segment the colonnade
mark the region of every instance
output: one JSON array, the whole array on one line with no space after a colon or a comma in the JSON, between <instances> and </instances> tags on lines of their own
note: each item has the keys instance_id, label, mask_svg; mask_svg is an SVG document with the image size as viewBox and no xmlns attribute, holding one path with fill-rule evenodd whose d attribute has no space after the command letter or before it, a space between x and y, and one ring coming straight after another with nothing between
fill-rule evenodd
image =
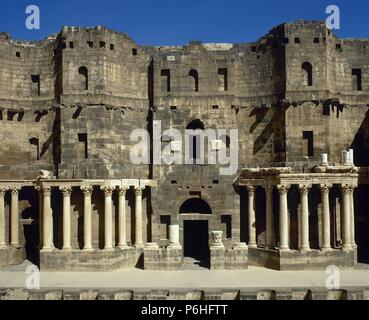
<instances>
[{"instance_id":1,"label":"colonnade","mask_svg":"<svg viewBox=\"0 0 369 320\"><path fill-rule=\"evenodd\" d=\"M123 248L127 247L126 220L126 194L131 186L117 186L103 185L99 187L104 193L104 251L110 251L114 250L115 244L113 240L113 211L112 198L113 192L118 192L118 239L117 248ZM0 186L0 249L10 246L19 247L19 208L18 204L19 200L19 192L22 187L18 186L8 187ZM52 187L49 185L35 186L35 188L39 193L39 200L40 248L44 251L51 251L55 248L54 244L53 229L53 215L51 207L51 193ZM73 189L71 185L62 185L57 187L61 192L63 200L62 217L63 230L62 239L62 251L72 251L71 225L72 221L71 212L71 197ZM93 189L93 185L82 185L80 188L83 194L83 228L84 232L83 247L83 251L93 251L92 240L92 205L91 200ZM135 232L134 247L144 247L143 234L142 193L146 186L134 186L135 198ZM9 244L6 235L5 206L5 193L11 191L10 216L10 239Z\"/></svg>"},{"instance_id":2,"label":"colonnade","mask_svg":"<svg viewBox=\"0 0 369 320\"><path fill-rule=\"evenodd\" d=\"M356 246L355 239L355 225L354 202L353 193L355 188L352 184L340 184L341 194L341 200L342 220L341 224L342 236L342 250L347 251L353 250ZM291 186L289 185L276 185L279 195L279 245L278 247L280 251L290 251L289 233L288 192ZM303 184L298 185L301 201L301 209L299 235L299 251L310 251L309 230L309 208L308 203L309 191L313 185ZM333 185L331 184L320 184L322 216L322 237L320 248L323 252L332 250L331 241L331 218L329 200L329 193ZM274 186L263 186L265 191L266 199L266 246L270 249L275 249L276 245L275 240L274 215L273 208L273 192ZM248 244L249 248L257 248L256 222L255 203L255 194L256 186L249 185L246 186L248 197L248 227L249 235Z\"/></svg>"}]
</instances>

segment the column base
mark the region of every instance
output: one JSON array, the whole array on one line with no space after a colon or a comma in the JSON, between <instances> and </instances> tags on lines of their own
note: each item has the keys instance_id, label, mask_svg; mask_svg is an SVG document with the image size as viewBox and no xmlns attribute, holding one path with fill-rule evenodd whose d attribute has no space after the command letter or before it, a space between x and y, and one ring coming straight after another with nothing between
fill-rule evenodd
<instances>
[{"instance_id":1,"label":"column base","mask_svg":"<svg viewBox=\"0 0 369 320\"><path fill-rule=\"evenodd\" d=\"M3 249L7 249L8 247L8 246L4 244L5 245L0 245L0 250Z\"/></svg>"},{"instance_id":2,"label":"column base","mask_svg":"<svg viewBox=\"0 0 369 320\"><path fill-rule=\"evenodd\" d=\"M310 247L308 246L304 246L300 247L299 251L303 253L307 252L311 252L312 251Z\"/></svg>"},{"instance_id":3,"label":"column base","mask_svg":"<svg viewBox=\"0 0 369 320\"><path fill-rule=\"evenodd\" d=\"M279 252L291 252L291 249L287 247L288 248L279 248Z\"/></svg>"},{"instance_id":4,"label":"column base","mask_svg":"<svg viewBox=\"0 0 369 320\"><path fill-rule=\"evenodd\" d=\"M83 248L83 250L81 251L86 252L93 252L94 250L92 247L90 248Z\"/></svg>"},{"instance_id":5,"label":"column base","mask_svg":"<svg viewBox=\"0 0 369 320\"><path fill-rule=\"evenodd\" d=\"M137 243L139 244L134 244L134 247L138 249L141 249L145 247L146 246L142 243Z\"/></svg>"},{"instance_id":6,"label":"column base","mask_svg":"<svg viewBox=\"0 0 369 320\"><path fill-rule=\"evenodd\" d=\"M257 248L257 244L255 243L249 243L246 245L250 248Z\"/></svg>"},{"instance_id":7,"label":"column base","mask_svg":"<svg viewBox=\"0 0 369 320\"><path fill-rule=\"evenodd\" d=\"M170 249L182 249L182 248L181 244L169 244L167 248Z\"/></svg>"},{"instance_id":8,"label":"column base","mask_svg":"<svg viewBox=\"0 0 369 320\"><path fill-rule=\"evenodd\" d=\"M343 245L342 250L343 251L348 252L349 251L353 251L353 249L351 245Z\"/></svg>"},{"instance_id":9,"label":"column base","mask_svg":"<svg viewBox=\"0 0 369 320\"><path fill-rule=\"evenodd\" d=\"M106 252L113 252L114 250L114 248L104 248L103 251Z\"/></svg>"},{"instance_id":10,"label":"column base","mask_svg":"<svg viewBox=\"0 0 369 320\"><path fill-rule=\"evenodd\" d=\"M11 246L18 249L22 247L21 246L19 243L11 243L10 246Z\"/></svg>"},{"instance_id":11,"label":"column base","mask_svg":"<svg viewBox=\"0 0 369 320\"><path fill-rule=\"evenodd\" d=\"M71 252L72 250L71 246L70 248L68 247L66 248L62 248L62 252Z\"/></svg>"},{"instance_id":12,"label":"column base","mask_svg":"<svg viewBox=\"0 0 369 320\"><path fill-rule=\"evenodd\" d=\"M126 244L118 244L117 248L119 249L123 249L121 250L126 249L130 247Z\"/></svg>"},{"instance_id":13,"label":"column base","mask_svg":"<svg viewBox=\"0 0 369 320\"><path fill-rule=\"evenodd\" d=\"M358 248L357 244L355 243L351 243L351 247L354 249Z\"/></svg>"},{"instance_id":14,"label":"column base","mask_svg":"<svg viewBox=\"0 0 369 320\"><path fill-rule=\"evenodd\" d=\"M323 252L330 252L334 250L330 247L322 247L321 250Z\"/></svg>"},{"instance_id":15,"label":"column base","mask_svg":"<svg viewBox=\"0 0 369 320\"><path fill-rule=\"evenodd\" d=\"M44 248L46 247L42 248L41 252L53 252L55 248L56 247Z\"/></svg>"}]
</instances>

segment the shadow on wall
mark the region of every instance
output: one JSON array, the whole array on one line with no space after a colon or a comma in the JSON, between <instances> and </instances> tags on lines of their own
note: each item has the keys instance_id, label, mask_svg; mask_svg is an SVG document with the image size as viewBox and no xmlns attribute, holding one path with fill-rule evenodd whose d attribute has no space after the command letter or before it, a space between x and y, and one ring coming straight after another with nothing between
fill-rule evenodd
<instances>
[{"instance_id":1,"label":"shadow on wall","mask_svg":"<svg viewBox=\"0 0 369 320\"><path fill-rule=\"evenodd\" d=\"M256 129L258 125L262 122L268 112L273 112L271 119L265 127L260 134L255 140L253 150L254 155L258 153L266 144L273 135L273 162L281 162L285 160L285 118L285 113L287 109L283 107L279 107L275 106L275 107L267 109L268 108L256 108L252 110L249 117L256 117L256 121L252 125L250 128L250 133L253 133Z\"/></svg>"},{"instance_id":2,"label":"shadow on wall","mask_svg":"<svg viewBox=\"0 0 369 320\"><path fill-rule=\"evenodd\" d=\"M358 131L355 136L353 141L350 147L354 150L354 153L355 165L361 167L365 167L369 166L369 112L368 110L363 121Z\"/></svg>"}]
</instances>

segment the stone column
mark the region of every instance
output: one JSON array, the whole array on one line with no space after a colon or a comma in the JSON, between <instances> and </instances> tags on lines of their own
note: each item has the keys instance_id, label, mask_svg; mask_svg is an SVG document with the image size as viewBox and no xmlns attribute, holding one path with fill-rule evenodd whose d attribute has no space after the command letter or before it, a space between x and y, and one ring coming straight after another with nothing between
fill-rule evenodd
<instances>
[{"instance_id":1,"label":"stone column","mask_svg":"<svg viewBox=\"0 0 369 320\"><path fill-rule=\"evenodd\" d=\"M179 225L170 225L169 228L169 247L180 247L179 236Z\"/></svg>"},{"instance_id":2,"label":"stone column","mask_svg":"<svg viewBox=\"0 0 369 320\"><path fill-rule=\"evenodd\" d=\"M351 218L350 225L351 232L350 233L350 242L353 249L357 248L356 242L355 239L355 217L354 198L354 187L352 187L350 193L350 209L351 207L350 214Z\"/></svg>"},{"instance_id":3,"label":"stone column","mask_svg":"<svg viewBox=\"0 0 369 320\"><path fill-rule=\"evenodd\" d=\"M71 205L70 200L72 189L70 186L61 186L59 189L61 190L63 197L63 246L62 250L65 251L70 251L72 250L71 241Z\"/></svg>"},{"instance_id":4,"label":"stone column","mask_svg":"<svg viewBox=\"0 0 369 320\"><path fill-rule=\"evenodd\" d=\"M53 236L53 219L51 205L51 187L49 186L43 186L42 188L43 202L43 246L42 250L45 251L51 251L54 249Z\"/></svg>"},{"instance_id":5,"label":"stone column","mask_svg":"<svg viewBox=\"0 0 369 320\"><path fill-rule=\"evenodd\" d=\"M255 204L255 187L251 186L247 186L248 196L248 222L249 236L249 240L248 247L251 248L255 248L257 247L256 234L256 225Z\"/></svg>"},{"instance_id":6,"label":"stone column","mask_svg":"<svg viewBox=\"0 0 369 320\"><path fill-rule=\"evenodd\" d=\"M326 184L321 184L320 187L321 191L322 209L322 244L321 249L324 251L330 251L331 249L331 240L330 219L329 194L330 189L333 185Z\"/></svg>"},{"instance_id":7,"label":"stone column","mask_svg":"<svg viewBox=\"0 0 369 320\"><path fill-rule=\"evenodd\" d=\"M6 230L5 211L5 205L4 198L5 194L8 189L7 187L0 187L0 249L5 248L7 247L6 234Z\"/></svg>"},{"instance_id":8,"label":"stone column","mask_svg":"<svg viewBox=\"0 0 369 320\"><path fill-rule=\"evenodd\" d=\"M282 251L289 251L288 227L288 209L287 194L290 186L278 185L278 190L280 195L279 216L279 221L280 239L279 250Z\"/></svg>"},{"instance_id":9,"label":"stone column","mask_svg":"<svg viewBox=\"0 0 369 320\"><path fill-rule=\"evenodd\" d=\"M92 244L92 222L91 201L91 197L93 189L93 187L91 186L82 186L81 189L84 195L84 245L83 250L86 251L93 251Z\"/></svg>"},{"instance_id":10,"label":"stone column","mask_svg":"<svg viewBox=\"0 0 369 320\"><path fill-rule=\"evenodd\" d=\"M104 221L105 239L104 250L107 251L113 251L112 234L112 230L113 226L112 221L112 195L114 188L115 187L109 186L102 186L101 188L104 192Z\"/></svg>"},{"instance_id":11,"label":"stone column","mask_svg":"<svg viewBox=\"0 0 369 320\"><path fill-rule=\"evenodd\" d=\"M19 213L18 198L19 192L22 188L18 186L16 187L11 187L11 241L10 243L12 246L19 247Z\"/></svg>"},{"instance_id":12,"label":"stone column","mask_svg":"<svg viewBox=\"0 0 369 320\"><path fill-rule=\"evenodd\" d=\"M118 242L118 246L119 248L123 248L127 247L126 236L126 193L128 189L127 187L118 187L119 197L119 209L118 218L119 222L118 229L118 235L119 239Z\"/></svg>"},{"instance_id":13,"label":"stone column","mask_svg":"<svg viewBox=\"0 0 369 320\"><path fill-rule=\"evenodd\" d=\"M308 185L299 185L301 200L301 224L300 245L300 250L303 251L309 251L310 249L309 236L309 214L308 199L309 189L312 187Z\"/></svg>"},{"instance_id":14,"label":"stone column","mask_svg":"<svg viewBox=\"0 0 369 320\"><path fill-rule=\"evenodd\" d=\"M350 194L352 189L351 185L346 184L342 184L341 187L342 196L343 216L343 245L342 250L347 251L352 250L351 241L351 229L350 225L351 215Z\"/></svg>"},{"instance_id":15,"label":"stone column","mask_svg":"<svg viewBox=\"0 0 369 320\"><path fill-rule=\"evenodd\" d=\"M136 188L135 189L135 246L138 247L143 247L143 241L142 220L142 194L143 188L138 187Z\"/></svg>"},{"instance_id":16,"label":"stone column","mask_svg":"<svg viewBox=\"0 0 369 320\"><path fill-rule=\"evenodd\" d=\"M275 248L275 232L274 225L273 204L273 191L274 187L272 186L268 186L265 188L266 198L266 234L267 246L270 250Z\"/></svg>"}]
</instances>

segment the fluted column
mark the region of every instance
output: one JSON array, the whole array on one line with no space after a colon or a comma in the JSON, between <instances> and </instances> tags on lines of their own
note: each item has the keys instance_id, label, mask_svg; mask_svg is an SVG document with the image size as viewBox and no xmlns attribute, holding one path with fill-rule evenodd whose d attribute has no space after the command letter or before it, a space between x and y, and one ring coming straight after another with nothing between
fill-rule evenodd
<instances>
[{"instance_id":1,"label":"fluted column","mask_svg":"<svg viewBox=\"0 0 369 320\"><path fill-rule=\"evenodd\" d=\"M42 250L45 251L51 251L54 249L53 236L53 221L51 205L51 187L49 186L43 186L42 188L43 204L43 246Z\"/></svg>"},{"instance_id":2,"label":"fluted column","mask_svg":"<svg viewBox=\"0 0 369 320\"><path fill-rule=\"evenodd\" d=\"M351 207L350 214L351 218L350 225L351 232L350 233L350 242L353 249L357 248L356 242L355 239L355 217L354 198L354 187L352 187L350 191L350 209Z\"/></svg>"},{"instance_id":3,"label":"fluted column","mask_svg":"<svg viewBox=\"0 0 369 320\"><path fill-rule=\"evenodd\" d=\"M136 188L135 189L135 246L138 247L142 247L143 245L142 218L142 194L143 188L138 187Z\"/></svg>"},{"instance_id":4,"label":"fluted column","mask_svg":"<svg viewBox=\"0 0 369 320\"><path fill-rule=\"evenodd\" d=\"M19 247L19 209L18 200L19 192L22 188L18 186L16 187L11 187L11 243L10 243L12 246Z\"/></svg>"},{"instance_id":5,"label":"fluted column","mask_svg":"<svg viewBox=\"0 0 369 320\"><path fill-rule=\"evenodd\" d=\"M72 248L71 243L71 209L70 200L72 189L70 186L61 186L59 189L61 190L63 197L63 245L62 250L65 251L71 251Z\"/></svg>"},{"instance_id":6,"label":"fluted column","mask_svg":"<svg viewBox=\"0 0 369 320\"><path fill-rule=\"evenodd\" d=\"M93 187L91 186L82 186L81 189L84 195L84 245L83 250L86 251L93 251L92 244L92 222L91 201L91 197L93 189Z\"/></svg>"},{"instance_id":7,"label":"fluted column","mask_svg":"<svg viewBox=\"0 0 369 320\"><path fill-rule=\"evenodd\" d=\"M277 187L279 192L280 197L279 214L279 224L280 238L280 242L279 247L280 251L288 251L289 249L288 228L288 208L287 195L289 188L289 186L280 185Z\"/></svg>"},{"instance_id":8,"label":"fluted column","mask_svg":"<svg viewBox=\"0 0 369 320\"><path fill-rule=\"evenodd\" d=\"M248 244L249 248L255 248L257 247L256 234L256 224L255 203L255 187L251 186L247 186L248 196L248 222L249 236L249 240Z\"/></svg>"},{"instance_id":9,"label":"fluted column","mask_svg":"<svg viewBox=\"0 0 369 320\"><path fill-rule=\"evenodd\" d=\"M266 230L267 246L270 250L275 248L275 232L274 225L273 204L273 191L274 187L272 186L268 186L265 188L266 198Z\"/></svg>"},{"instance_id":10,"label":"fluted column","mask_svg":"<svg viewBox=\"0 0 369 320\"><path fill-rule=\"evenodd\" d=\"M330 217L329 196L329 192L332 185L326 184L321 184L320 187L321 191L322 209L322 244L321 248L323 251L327 251L331 250L331 238Z\"/></svg>"},{"instance_id":11,"label":"fluted column","mask_svg":"<svg viewBox=\"0 0 369 320\"><path fill-rule=\"evenodd\" d=\"M111 251L115 249L113 249L112 236L112 227L113 229L112 220L112 195L114 188L115 187L109 186L102 186L101 188L104 192L104 229L105 239L104 250L107 251Z\"/></svg>"},{"instance_id":12,"label":"fluted column","mask_svg":"<svg viewBox=\"0 0 369 320\"><path fill-rule=\"evenodd\" d=\"M128 189L127 187L120 187L118 188L119 196L119 202L118 223L118 246L119 248L123 248L127 247L126 236L126 193Z\"/></svg>"},{"instance_id":13,"label":"fluted column","mask_svg":"<svg viewBox=\"0 0 369 320\"><path fill-rule=\"evenodd\" d=\"M351 241L351 228L350 224L351 216L351 208L350 201L351 185L346 184L342 184L341 187L342 196L343 214L343 245L342 249L346 251L352 250Z\"/></svg>"},{"instance_id":14,"label":"fluted column","mask_svg":"<svg viewBox=\"0 0 369 320\"><path fill-rule=\"evenodd\" d=\"M5 211L5 203L4 198L5 194L8 189L7 187L0 187L0 249L5 248L7 247L6 234L6 230Z\"/></svg>"},{"instance_id":15,"label":"fluted column","mask_svg":"<svg viewBox=\"0 0 369 320\"><path fill-rule=\"evenodd\" d=\"M309 236L309 216L308 197L309 191L311 187L312 186L306 185L299 185L301 200L301 224L300 245L300 250L303 251L309 251L310 249Z\"/></svg>"}]
</instances>

